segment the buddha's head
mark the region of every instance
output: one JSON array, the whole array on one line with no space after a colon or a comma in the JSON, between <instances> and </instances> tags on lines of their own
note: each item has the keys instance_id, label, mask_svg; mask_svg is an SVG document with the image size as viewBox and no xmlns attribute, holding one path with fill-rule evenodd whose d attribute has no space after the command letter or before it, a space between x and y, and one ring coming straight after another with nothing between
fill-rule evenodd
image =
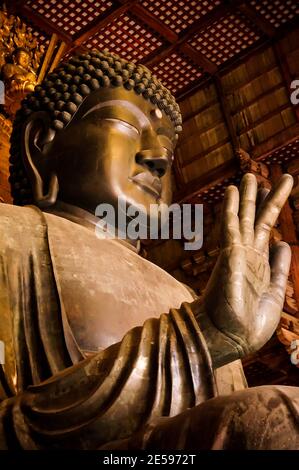
<instances>
[{"instance_id":1,"label":"buddha's head","mask_svg":"<svg viewBox=\"0 0 299 470\"><path fill-rule=\"evenodd\" d=\"M26 69L29 67L30 63L30 55L28 51L26 49L22 48L17 48L14 54L14 62L18 65Z\"/></svg>"},{"instance_id":2,"label":"buddha's head","mask_svg":"<svg viewBox=\"0 0 299 470\"><path fill-rule=\"evenodd\" d=\"M178 133L181 129L181 118L178 106L169 91L143 66L137 66L107 52L92 51L88 54L77 56L62 64L30 95L23 101L22 108L17 114L12 135L10 179L14 201L18 205L35 204L40 207L55 205L57 200L82 208L93 214L98 205L104 202L115 206L119 197L133 205L142 204L148 212L150 205L163 202L169 204L171 200L171 166Z\"/></svg>"}]
</instances>

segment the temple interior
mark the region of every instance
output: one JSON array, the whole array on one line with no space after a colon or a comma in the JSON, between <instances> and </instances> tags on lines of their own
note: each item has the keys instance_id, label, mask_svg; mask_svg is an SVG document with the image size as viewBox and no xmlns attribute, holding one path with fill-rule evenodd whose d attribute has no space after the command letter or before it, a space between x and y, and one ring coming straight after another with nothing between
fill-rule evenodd
<instances>
[{"instance_id":1,"label":"temple interior","mask_svg":"<svg viewBox=\"0 0 299 470\"><path fill-rule=\"evenodd\" d=\"M239 184L243 173L253 173L262 187L271 188L283 173L290 173L294 178L294 188L271 235L272 241L283 240L290 244L292 252L291 267L281 321L275 333L262 349L243 360L244 379L249 386L269 384L299 385L299 365L291 362L291 343L299 338L299 94L296 90L299 86L299 6L297 0L14 0L0 2L0 78L5 82L5 95L0 106L0 200L2 204L12 203L9 179L9 152L12 124L16 111L25 95L62 61L73 55L83 53L93 48L106 49L135 63L145 64L177 98L183 117L182 131L176 148L173 168L174 202L181 203L203 204L204 218L203 247L195 251L184 251L183 240L154 240L142 243L142 255L194 290L198 296L202 296L219 251L219 217L225 188L231 184ZM19 85L11 82L9 69L13 66L19 76Z\"/></svg>"}]
</instances>

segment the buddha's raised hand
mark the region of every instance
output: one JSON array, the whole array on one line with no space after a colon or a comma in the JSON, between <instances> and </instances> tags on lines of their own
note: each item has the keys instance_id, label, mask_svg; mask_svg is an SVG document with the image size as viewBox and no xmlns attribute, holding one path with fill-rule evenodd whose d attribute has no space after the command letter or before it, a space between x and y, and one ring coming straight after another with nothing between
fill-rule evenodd
<instances>
[{"instance_id":1,"label":"buddha's raised hand","mask_svg":"<svg viewBox=\"0 0 299 470\"><path fill-rule=\"evenodd\" d=\"M221 225L221 236L220 253L204 296L203 311L201 317L214 362L219 365L237 357L241 357L262 347L270 338L278 325L283 305L291 257L291 250L285 242L274 243L269 256L269 236L278 216L292 189L293 181L291 175L283 175L276 187L270 192L266 190L258 190L255 175L247 174L242 179L240 191L234 186L229 186L225 194Z\"/></svg>"}]
</instances>

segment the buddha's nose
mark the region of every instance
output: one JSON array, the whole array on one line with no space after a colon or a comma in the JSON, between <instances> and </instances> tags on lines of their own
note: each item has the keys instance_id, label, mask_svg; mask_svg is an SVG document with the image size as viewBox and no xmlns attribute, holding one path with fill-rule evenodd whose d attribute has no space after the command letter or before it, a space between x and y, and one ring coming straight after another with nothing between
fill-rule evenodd
<instances>
[{"instance_id":1,"label":"buddha's nose","mask_svg":"<svg viewBox=\"0 0 299 470\"><path fill-rule=\"evenodd\" d=\"M169 165L169 160L167 156L166 150L162 148L155 149L141 150L136 155L135 159L137 164L141 165L147 169L153 174L158 176L160 178L164 176L166 172Z\"/></svg>"}]
</instances>

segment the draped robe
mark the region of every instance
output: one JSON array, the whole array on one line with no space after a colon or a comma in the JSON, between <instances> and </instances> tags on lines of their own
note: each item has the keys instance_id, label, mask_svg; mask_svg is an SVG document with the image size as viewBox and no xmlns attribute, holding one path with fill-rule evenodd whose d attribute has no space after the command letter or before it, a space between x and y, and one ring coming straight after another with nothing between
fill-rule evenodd
<instances>
[{"instance_id":1,"label":"draped robe","mask_svg":"<svg viewBox=\"0 0 299 470\"><path fill-rule=\"evenodd\" d=\"M66 446L78 441L82 448L94 448L111 441L128 437L147 423L160 416L173 416L214 396L215 392L211 362L205 342L189 306L179 308L182 302L193 300L188 290L165 272L115 240L100 240L87 228L53 215L43 213L34 207L20 208L1 204L0 209L1 237L0 241L1 259L0 339L5 342L5 363L2 368L2 398L17 395L27 390L21 409L12 416L10 425L15 429L16 439L24 448ZM84 443L81 437L84 429Z\"/></svg>"},{"instance_id":2,"label":"draped robe","mask_svg":"<svg viewBox=\"0 0 299 470\"><path fill-rule=\"evenodd\" d=\"M257 448L299 448L298 426L299 406L298 390L290 387L262 387L226 397L218 397L209 352L190 303L193 299L187 289L161 269L144 260L128 248L113 240L99 240L86 228L51 214L46 214L33 207L20 208L0 204L0 338L5 344L5 364L1 367L0 449L40 449L73 448L80 449L152 448L156 449Z\"/></svg>"}]
</instances>

